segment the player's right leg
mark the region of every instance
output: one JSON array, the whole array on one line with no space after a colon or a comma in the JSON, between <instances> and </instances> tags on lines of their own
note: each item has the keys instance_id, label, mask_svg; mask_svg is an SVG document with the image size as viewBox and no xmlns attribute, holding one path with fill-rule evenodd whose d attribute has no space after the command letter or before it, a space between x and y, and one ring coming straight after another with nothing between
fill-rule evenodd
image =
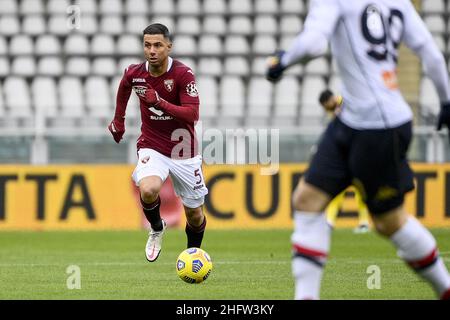
<instances>
[{"instance_id":1,"label":"player's right leg","mask_svg":"<svg viewBox=\"0 0 450 320\"><path fill-rule=\"evenodd\" d=\"M343 191L351 182L350 175L347 169L345 150L344 146L350 139L346 132L351 133L339 121L335 120L330 124L322 137L314 156L307 171L294 192L293 196L294 218L294 231L291 238L293 252L292 263L292 269L295 282L295 299L319 299L320 285L324 266L326 262L330 246L331 230L327 222L326 215L324 211L330 200Z\"/></svg>"},{"instance_id":2,"label":"player's right leg","mask_svg":"<svg viewBox=\"0 0 450 320\"><path fill-rule=\"evenodd\" d=\"M163 184L168 175L169 170L162 155L155 151L150 149L141 149L138 154L139 158L138 163L133 173L133 178L139 188L141 203L145 217L149 221L150 225L149 237L146 244L145 251L146 257L149 262L153 262L158 258L161 251L163 235L166 227L165 221L160 216L160 202L159 194Z\"/></svg>"}]
</instances>

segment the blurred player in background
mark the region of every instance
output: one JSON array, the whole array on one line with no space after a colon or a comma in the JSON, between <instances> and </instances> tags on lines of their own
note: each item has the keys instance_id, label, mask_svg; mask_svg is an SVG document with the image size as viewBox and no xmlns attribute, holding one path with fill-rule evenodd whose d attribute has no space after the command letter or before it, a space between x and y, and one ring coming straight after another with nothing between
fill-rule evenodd
<instances>
[{"instance_id":1,"label":"blurred player in background","mask_svg":"<svg viewBox=\"0 0 450 320\"><path fill-rule=\"evenodd\" d=\"M319 101L320 103L327 113L331 115L333 120L335 115L339 115L343 101L343 97L340 95L334 95L332 91L327 89L320 94ZM361 196L358 190L354 188L355 199L357 203L358 225L354 230L355 233L365 233L369 231L369 214L368 209ZM346 190L344 190L329 203L325 211L328 223L333 229L341 207L345 199Z\"/></svg>"},{"instance_id":2,"label":"blurred player in background","mask_svg":"<svg viewBox=\"0 0 450 320\"><path fill-rule=\"evenodd\" d=\"M439 94L441 109L438 120L438 131L444 125L450 128L450 91L445 61L432 36L409 0L362 0L358 1L336 0L311 0L309 13L305 21L304 30L296 38L287 52L278 51L269 60L267 78L272 81L280 79L285 69L297 62L305 62L325 53L330 40L332 56L336 59L343 83L343 101L342 110L328 126L308 169L293 194L293 204L295 209L294 232L292 236L293 252L292 268L295 279L295 299L318 299L323 270L330 247L330 229L327 224L324 211L330 200L352 184L361 192L371 214L376 230L382 235L389 238L398 251L398 255L431 284L439 297L443 299L450 299L450 276L437 248L435 238L419 221L406 213L403 207L404 195L414 188L412 171L409 166L406 156L412 136L412 111L399 92L396 75L398 46L402 41L420 57Z\"/></svg>"},{"instance_id":3,"label":"blurred player in background","mask_svg":"<svg viewBox=\"0 0 450 320\"><path fill-rule=\"evenodd\" d=\"M115 115L108 128L112 134L115 141L119 143L125 132L125 114L128 101L132 90L136 93L140 100L141 122L141 134L137 141L138 161L132 176L139 189L143 211L151 226L145 250L147 261L154 262L160 254L163 234L166 228L166 223L160 216L160 202L159 193L165 181L170 174L176 194L182 198L187 221L185 230L187 235L187 247L201 247L206 223L206 218L202 209L204 198L208 191L205 185L202 172L202 159L198 152L197 143L194 133L194 126L199 117L199 99L194 74L190 68L169 56L172 46L171 36L166 26L156 23L147 27L143 32L144 53L146 61L140 64L130 65L126 70L118 88Z\"/></svg>"}]
</instances>

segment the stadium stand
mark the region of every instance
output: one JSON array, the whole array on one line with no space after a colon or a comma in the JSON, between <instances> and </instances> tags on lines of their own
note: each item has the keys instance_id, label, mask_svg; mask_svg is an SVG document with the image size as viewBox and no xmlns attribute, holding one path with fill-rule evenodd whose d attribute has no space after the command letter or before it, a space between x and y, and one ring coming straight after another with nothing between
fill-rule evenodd
<instances>
[{"instance_id":1,"label":"stadium stand","mask_svg":"<svg viewBox=\"0 0 450 320\"><path fill-rule=\"evenodd\" d=\"M45 107L52 119L80 119L92 117L100 121L89 122L103 131L103 125L112 115L115 98L115 89L126 65L142 61L141 31L151 22L165 23L172 30L174 42L173 56L187 62L196 73L202 98L201 117L209 126L265 125L271 127L323 126L327 121L317 103L317 95L322 88L329 87L338 92L340 82L335 64L328 55L314 61L305 67L297 65L286 72L286 79L273 87L264 82L266 58L275 48L288 46L302 28L308 5L308 0L42 0L0 0L0 113L4 119L17 116L33 119L37 109ZM450 0L421 0L421 15L448 60L450 51L448 16ZM423 73L417 81L421 85L413 89L420 94L418 124L433 125L436 116L435 91ZM129 116L138 121L137 107L134 107ZM20 126L34 121L16 123ZM46 94L37 93L42 87ZM129 104L137 103L133 97ZM49 121L50 126L59 121ZM68 121L75 125L80 122Z\"/></svg>"}]
</instances>

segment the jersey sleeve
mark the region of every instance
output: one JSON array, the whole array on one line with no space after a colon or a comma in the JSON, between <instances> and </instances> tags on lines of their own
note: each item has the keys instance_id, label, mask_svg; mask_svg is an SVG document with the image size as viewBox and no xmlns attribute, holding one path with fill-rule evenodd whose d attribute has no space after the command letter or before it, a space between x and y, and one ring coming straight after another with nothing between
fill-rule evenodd
<instances>
[{"instance_id":1,"label":"jersey sleeve","mask_svg":"<svg viewBox=\"0 0 450 320\"><path fill-rule=\"evenodd\" d=\"M333 33L339 20L341 13L340 7L338 1L332 0L312 0L308 14L306 18L303 31L295 38L293 43L284 56L282 60L283 65L288 66L299 61L304 62L316 57L322 55L326 52L328 41Z\"/></svg>"},{"instance_id":2,"label":"jersey sleeve","mask_svg":"<svg viewBox=\"0 0 450 320\"><path fill-rule=\"evenodd\" d=\"M189 69L181 76L180 81L179 92L179 96L181 104L199 105L199 95L194 74L191 69Z\"/></svg>"},{"instance_id":3,"label":"jersey sleeve","mask_svg":"<svg viewBox=\"0 0 450 320\"><path fill-rule=\"evenodd\" d=\"M121 119L125 118L125 115L128 102L129 98L131 94L132 88L128 79L128 72L129 68L126 68L123 76L120 82L116 97L116 106L114 119Z\"/></svg>"}]
</instances>

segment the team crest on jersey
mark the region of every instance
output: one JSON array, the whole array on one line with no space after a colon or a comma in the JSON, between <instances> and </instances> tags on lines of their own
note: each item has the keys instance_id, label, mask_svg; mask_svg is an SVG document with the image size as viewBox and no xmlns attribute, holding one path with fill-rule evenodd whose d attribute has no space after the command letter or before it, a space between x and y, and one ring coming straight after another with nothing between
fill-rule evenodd
<instances>
[{"instance_id":1,"label":"team crest on jersey","mask_svg":"<svg viewBox=\"0 0 450 320\"><path fill-rule=\"evenodd\" d=\"M133 86L133 89L137 95L141 96L145 96L145 95L147 88L146 86Z\"/></svg>"},{"instance_id":2,"label":"team crest on jersey","mask_svg":"<svg viewBox=\"0 0 450 320\"><path fill-rule=\"evenodd\" d=\"M174 80L172 79L167 79L165 80L164 81L164 85L167 91L170 92L173 90L174 84Z\"/></svg>"},{"instance_id":3,"label":"team crest on jersey","mask_svg":"<svg viewBox=\"0 0 450 320\"><path fill-rule=\"evenodd\" d=\"M197 97L198 95L198 90L195 82L193 81L191 81L186 87L186 91L189 96L193 97Z\"/></svg>"}]
</instances>

